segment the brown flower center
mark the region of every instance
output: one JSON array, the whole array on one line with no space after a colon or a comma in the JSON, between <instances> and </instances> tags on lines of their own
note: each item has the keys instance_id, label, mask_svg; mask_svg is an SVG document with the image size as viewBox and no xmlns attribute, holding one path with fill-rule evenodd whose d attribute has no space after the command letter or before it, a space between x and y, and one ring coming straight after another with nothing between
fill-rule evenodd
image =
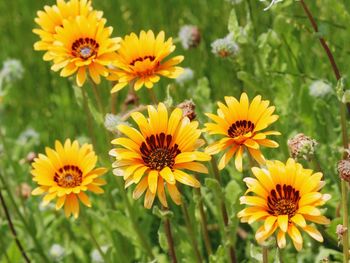
<instances>
[{"instance_id":1,"label":"brown flower center","mask_svg":"<svg viewBox=\"0 0 350 263\"><path fill-rule=\"evenodd\" d=\"M72 55L75 57L79 57L86 60L87 59L94 55L96 55L99 47L99 45L94 39L88 38L79 38L79 39L75 41L72 45Z\"/></svg>"},{"instance_id":2,"label":"brown flower center","mask_svg":"<svg viewBox=\"0 0 350 263\"><path fill-rule=\"evenodd\" d=\"M140 149L142 157L146 165L153 170L161 171L164 167L168 166L171 170L175 162L175 157L181 152L178 148L178 144L171 145L172 141L172 135L165 135L164 132L156 135L152 135L146 138L146 142L142 142Z\"/></svg>"},{"instance_id":3,"label":"brown flower center","mask_svg":"<svg viewBox=\"0 0 350 263\"><path fill-rule=\"evenodd\" d=\"M83 174L79 167L72 165L66 165L62 167L56 172L55 171L54 180L58 186L65 188L73 188L82 184L82 174Z\"/></svg>"},{"instance_id":4,"label":"brown flower center","mask_svg":"<svg viewBox=\"0 0 350 263\"><path fill-rule=\"evenodd\" d=\"M129 65L134 66L138 60L139 61L141 62L147 59L149 59L151 62L155 60L155 56L151 55L146 55L148 56L140 57L139 57L133 60L129 63Z\"/></svg>"},{"instance_id":5,"label":"brown flower center","mask_svg":"<svg viewBox=\"0 0 350 263\"><path fill-rule=\"evenodd\" d=\"M235 137L244 135L249 132L251 132L254 130L255 124L250 121L243 120L239 120L232 124L228 130L228 134L229 136L234 138Z\"/></svg>"},{"instance_id":6,"label":"brown flower center","mask_svg":"<svg viewBox=\"0 0 350 263\"><path fill-rule=\"evenodd\" d=\"M267 203L268 207L268 213L275 216L282 215L288 215L289 218L293 217L298 209L298 204L300 199L300 195L299 191L295 190L292 186L283 184L283 188L280 184L276 184L276 189L271 190L270 194L268 197Z\"/></svg>"}]
</instances>

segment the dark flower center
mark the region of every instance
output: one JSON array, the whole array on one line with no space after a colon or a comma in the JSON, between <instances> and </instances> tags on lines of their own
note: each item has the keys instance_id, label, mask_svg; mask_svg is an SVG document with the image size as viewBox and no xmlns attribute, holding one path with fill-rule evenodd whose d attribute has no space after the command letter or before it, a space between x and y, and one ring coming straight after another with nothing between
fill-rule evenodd
<instances>
[{"instance_id":1,"label":"dark flower center","mask_svg":"<svg viewBox=\"0 0 350 263\"><path fill-rule=\"evenodd\" d=\"M73 188L82 184L82 174L83 174L79 167L72 165L66 165L62 167L56 172L55 171L54 180L58 186L66 188Z\"/></svg>"},{"instance_id":2,"label":"dark flower center","mask_svg":"<svg viewBox=\"0 0 350 263\"><path fill-rule=\"evenodd\" d=\"M99 47L99 45L94 39L88 38L79 38L79 39L75 41L72 45L72 55L76 57L79 57L83 59L87 59L94 55L96 55Z\"/></svg>"},{"instance_id":3,"label":"dark flower center","mask_svg":"<svg viewBox=\"0 0 350 263\"><path fill-rule=\"evenodd\" d=\"M239 120L232 124L228 130L228 134L229 136L235 138L233 137L241 136L249 132L252 132L254 129L255 125L250 121L243 120Z\"/></svg>"},{"instance_id":4,"label":"dark flower center","mask_svg":"<svg viewBox=\"0 0 350 263\"><path fill-rule=\"evenodd\" d=\"M141 62L147 59L151 60L149 61L153 61L155 60L155 56L151 55L146 55L148 56L140 57L139 57L135 59L130 62L130 65L133 66L135 65L137 61L140 61Z\"/></svg>"},{"instance_id":5,"label":"dark flower center","mask_svg":"<svg viewBox=\"0 0 350 263\"><path fill-rule=\"evenodd\" d=\"M282 215L288 215L289 218L293 217L298 209L298 204L301 197L299 191L295 190L292 186L283 184L283 188L280 184L276 184L276 189L271 190L270 194L268 197L267 203L268 207L268 213L275 216Z\"/></svg>"},{"instance_id":6,"label":"dark flower center","mask_svg":"<svg viewBox=\"0 0 350 263\"><path fill-rule=\"evenodd\" d=\"M175 162L175 157L181 152L179 149L177 144L172 145L172 135L166 135L163 133L159 133L161 134L152 135L146 138L146 142L142 142L140 149L142 158L146 165L153 170L161 171L164 167L168 166L171 170Z\"/></svg>"}]
</instances>

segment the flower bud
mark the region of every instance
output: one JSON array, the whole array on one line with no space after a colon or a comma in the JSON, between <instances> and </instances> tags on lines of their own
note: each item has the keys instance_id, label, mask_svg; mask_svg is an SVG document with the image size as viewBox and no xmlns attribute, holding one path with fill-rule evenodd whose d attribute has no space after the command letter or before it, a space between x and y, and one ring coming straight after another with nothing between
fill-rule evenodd
<instances>
[{"instance_id":1,"label":"flower bud","mask_svg":"<svg viewBox=\"0 0 350 263\"><path fill-rule=\"evenodd\" d=\"M65 250L61 245L57 244L53 244L50 249L49 252L49 254L53 260L54 261L58 261L62 260L63 257L65 253Z\"/></svg>"},{"instance_id":2,"label":"flower bud","mask_svg":"<svg viewBox=\"0 0 350 263\"><path fill-rule=\"evenodd\" d=\"M315 149L317 142L309 137L301 133L299 133L292 138L287 141L288 145L292 158L297 159L304 158L302 159L308 160L314 155Z\"/></svg>"},{"instance_id":3,"label":"flower bud","mask_svg":"<svg viewBox=\"0 0 350 263\"><path fill-rule=\"evenodd\" d=\"M344 234L347 232L347 228L340 224L338 224L336 228L336 233L338 237L338 244L339 246L342 242Z\"/></svg>"},{"instance_id":4,"label":"flower bud","mask_svg":"<svg viewBox=\"0 0 350 263\"><path fill-rule=\"evenodd\" d=\"M26 183L22 183L17 187L16 192L16 194L22 198L24 199L28 199L31 195L32 188Z\"/></svg>"},{"instance_id":5,"label":"flower bud","mask_svg":"<svg viewBox=\"0 0 350 263\"><path fill-rule=\"evenodd\" d=\"M4 61L3 66L0 72L0 76L6 83L10 83L14 81L19 80L23 78L24 70L23 66L20 60L14 59L8 59Z\"/></svg>"},{"instance_id":6,"label":"flower bud","mask_svg":"<svg viewBox=\"0 0 350 263\"><path fill-rule=\"evenodd\" d=\"M338 162L338 167L337 167L340 178L345 181L350 182L350 159L344 159Z\"/></svg>"},{"instance_id":7,"label":"flower bud","mask_svg":"<svg viewBox=\"0 0 350 263\"><path fill-rule=\"evenodd\" d=\"M38 155L34 152L29 152L26 157L26 160L25 161L30 164L32 163L37 156Z\"/></svg>"},{"instance_id":8,"label":"flower bud","mask_svg":"<svg viewBox=\"0 0 350 263\"><path fill-rule=\"evenodd\" d=\"M181 27L178 35L182 45L184 49L196 48L200 43L201 39L201 35L198 27L194 25L185 25Z\"/></svg>"},{"instance_id":9,"label":"flower bud","mask_svg":"<svg viewBox=\"0 0 350 263\"><path fill-rule=\"evenodd\" d=\"M177 107L181 109L183 113L183 117L188 117L191 121L195 119L196 117L195 108L196 106L192 100L185 100L184 102L180 103Z\"/></svg>"},{"instance_id":10,"label":"flower bud","mask_svg":"<svg viewBox=\"0 0 350 263\"><path fill-rule=\"evenodd\" d=\"M224 38L218 39L211 43L212 51L212 53L219 57L225 58L228 57L233 57L238 53L239 49L239 47L233 39L233 34L229 34Z\"/></svg>"}]
</instances>

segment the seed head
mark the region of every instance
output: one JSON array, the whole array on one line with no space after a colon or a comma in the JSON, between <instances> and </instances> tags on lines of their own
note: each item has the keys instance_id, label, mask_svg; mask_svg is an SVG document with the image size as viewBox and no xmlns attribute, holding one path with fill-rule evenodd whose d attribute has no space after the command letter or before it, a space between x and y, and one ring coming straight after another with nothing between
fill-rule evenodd
<instances>
[{"instance_id":1,"label":"seed head","mask_svg":"<svg viewBox=\"0 0 350 263\"><path fill-rule=\"evenodd\" d=\"M183 115L183 117L188 117L191 121L195 119L196 117L195 108L196 106L192 100L185 100L185 101L181 103L177 106L178 108L182 109Z\"/></svg>"},{"instance_id":2,"label":"seed head","mask_svg":"<svg viewBox=\"0 0 350 263\"><path fill-rule=\"evenodd\" d=\"M310 160L310 158L314 155L317 142L313 139L301 133L300 133L288 140L288 144L289 148L292 158L296 159L300 159L302 158L306 160Z\"/></svg>"},{"instance_id":3,"label":"seed head","mask_svg":"<svg viewBox=\"0 0 350 263\"><path fill-rule=\"evenodd\" d=\"M185 25L181 27L178 35L182 45L184 49L196 48L200 43L201 39L201 35L200 31L198 27L194 25Z\"/></svg>"}]
</instances>

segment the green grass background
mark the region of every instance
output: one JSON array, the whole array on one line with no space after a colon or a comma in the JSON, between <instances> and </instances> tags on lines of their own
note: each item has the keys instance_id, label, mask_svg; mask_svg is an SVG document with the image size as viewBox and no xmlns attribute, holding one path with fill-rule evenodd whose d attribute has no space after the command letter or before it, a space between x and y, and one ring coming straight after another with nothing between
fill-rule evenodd
<instances>
[{"instance_id":1,"label":"green grass background","mask_svg":"<svg viewBox=\"0 0 350 263\"><path fill-rule=\"evenodd\" d=\"M186 60L181 64L194 70L196 78L182 87L169 80L163 80L154 88L160 99L165 99L167 85L172 84L171 93L176 103L191 98L195 99L200 120L204 124L203 111L214 110L216 101L227 95L238 97L243 89L252 97L258 93L273 103L281 119L273 127L283 133L277 140L281 145L279 149L263 151L269 157L284 161L288 158L287 139L296 132L302 132L316 139L319 143L317 154L328 184L323 191L332 193L333 197L328 203L324 212L333 220L331 227L322 230L327 236L323 245L306 238L305 250L297 256L298 262L313 262L314 258L328 257L336 262L339 257L335 229L338 220L336 211L340 195L336 170L336 164L341 155L341 142L338 105L335 89L336 83L330 64L299 3L295 1L285 1L268 11L263 11L265 5L256 0L244 0L240 5L233 5L223 0L101 0L92 2L95 9L103 10L108 24L114 28L113 36L122 36L131 32L150 29L156 32L164 30L167 36L176 38L180 27L185 24L199 25L203 39L197 49L184 50L178 42L175 54L183 54ZM33 44L38 38L32 32L36 12L46 4L51 5L54 1L13 0L0 2L0 63L8 58L21 59L25 72L23 79L12 84L0 107L0 125L10 151L1 153L1 172L7 179L14 193L17 186L24 181L31 185L30 166L19 161L30 151L43 152L45 145L53 145L55 139L75 138L88 135L86 124L86 115L77 102L70 80L62 78L50 69L50 65L42 60L42 53L33 51ZM105 187L107 194L93 199L95 209L88 212L88 223L92 225L100 243L111 245L110 256L117 262L146 262L145 253L133 238L132 229L125 221L129 220L120 193L116 188L114 176L110 173L106 177L110 183ZM17 204L25 215L47 254L52 243L59 243L68 250L63 262L89 262L93 246L80 222L65 219L62 212L38 211L39 198L32 197L26 200L16 197ZM318 0L307 1L319 25L320 33L329 43L345 81L350 72L349 62L350 58L350 6L347 0ZM240 54L233 60L217 58L211 52L211 42L228 34L228 20L233 7L241 27L250 24L248 42L240 45ZM143 209L141 201L134 202L130 200L140 223L161 261L167 261L164 247L157 245L163 236L158 231L160 219L151 212ZM5 252L15 262L21 262L3 214L0 210L0 262L7 262ZM247 240L237 242L239 262L254 262L261 252L255 241L252 229L246 223L239 226L249 233ZM175 215L172 221L180 227L175 234L183 262L193 262L193 255L187 241L180 238L185 234L180 209L174 206ZM309 96L308 86L316 79L323 79L332 85L334 92L323 99ZM14 218L19 230L19 235L25 245L34 251L32 255L35 262L41 262L30 238L14 213ZM242 176L231 167L222 173L227 184L233 181L241 193L245 188L241 181ZM18 143L18 136L30 127L39 133L39 142ZM109 109L110 83L104 81L100 87L105 105ZM98 137L98 152L103 156L110 147L103 139ZM289 245L285 253L286 262L294 262L296 251ZM195 207L191 191L184 190L189 203L191 215L195 216ZM209 187L205 187L201 190L207 195L208 207L214 198ZM220 244L220 234L212 233L214 252ZM215 211L208 209L210 224L217 222ZM127 93L122 90L118 96L118 111ZM149 103L148 94L143 90L140 94L141 102ZM220 248L212 262L220 262L222 252ZM103 125L97 124L94 131L98 134L103 132ZM226 200L234 208L230 200L236 200L239 196L231 196ZM264 34L272 31L276 34L274 39ZM304 162L305 166L313 168L313 164ZM236 218L234 209L231 217ZM202 249L202 241L198 239Z\"/></svg>"}]
</instances>

